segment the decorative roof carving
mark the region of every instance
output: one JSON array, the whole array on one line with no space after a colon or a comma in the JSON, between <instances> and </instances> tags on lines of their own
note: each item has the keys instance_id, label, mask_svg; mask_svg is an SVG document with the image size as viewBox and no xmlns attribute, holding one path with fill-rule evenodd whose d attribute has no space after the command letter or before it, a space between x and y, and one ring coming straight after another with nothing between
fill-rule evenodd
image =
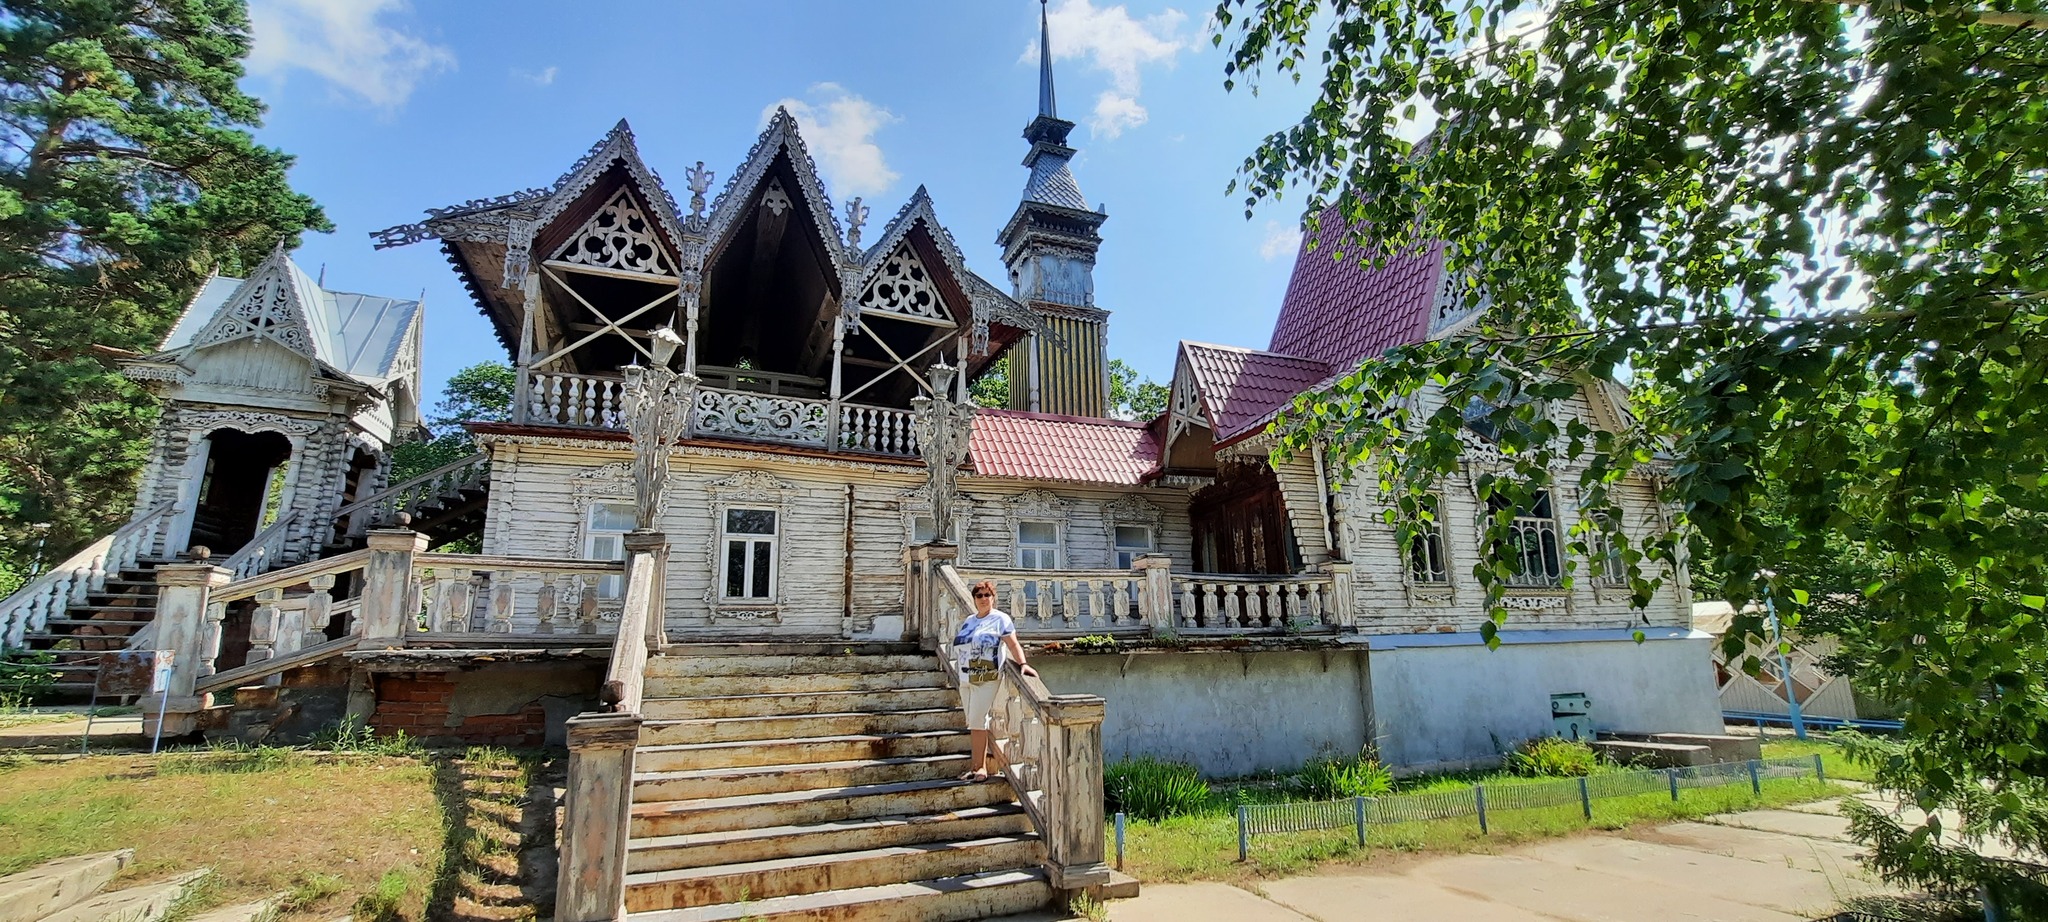
<instances>
[{"instance_id":1,"label":"decorative roof carving","mask_svg":"<svg viewBox=\"0 0 2048 922\"><path fill-rule=\"evenodd\" d=\"M793 484L778 478L768 472L756 470L743 470L705 487L705 492L726 500L757 500L778 502L797 492L798 488Z\"/></svg>"},{"instance_id":2,"label":"decorative roof carving","mask_svg":"<svg viewBox=\"0 0 2048 922\"><path fill-rule=\"evenodd\" d=\"M1018 494L1008 501L1011 516L1013 520L1024 519L1048 519L1064 521L1072 503L1046 490L1032 489Z\"/></svg>"},{"instance_id":3,"label":"decorative roof carving","mask_svg":"<svg viewBox=\"0 0 2048 922\"><path fill-rule=\"evenodd\" d=\"M244 281L198 333L192 344L199 346L213 345L243 338L268 339L310 360L321 361L314 343L306 305L286 264L287 259L281 244L249 278Z\"/></svg>"},{"instance_id":4,"label":"decorative roof carving","mask_svg":"<svg viewBox=\"0 0 2048 922\"><path fill-rule=\"evenodd\" d=\"M816 165L800 135L795 118L784 108L779 108L750 150L742 166L732 174L714 202L704 232L715 246L727 238L739 224L745 203L763 180L778 153L786 148L798 182L801 198L821 229L829 261L836 264L846 257L837 217L819 179Z\"/></svg>"},{"instance_id":5,"label":"decorative roof carving","mask_svg":"<svg viewBox=\"0 0 2048 922\"><path fill-rule=\"evenodd\" d=\"M1113 526L1117 524L1148 524L1156 527L1164 521L1164 511L1157 505L1140 496L1133 494L1126 494L1104 506L1104 518Z\"/></svg>"},{"instance_id":6,"label":"decorative roof carving","mask_svg":"<svg viewBox=\"0 0 2048 922\"><path fill-rule=\"evenodd\" d=\"M952 319L929 272L906 240L871 275L860 300L861 310L929 319L951 321Z\"/></svg>"},{"instance_id":7,"label":"decorative roof carving","mask_svg":"<svg viewBox=\"0 0 2048 922\"><path fill-rule=\"evenodd\" d=\"M676 271L653 228L652 223L628 189L621 188L609 202L592 215L554 257L559 260L575 264L674 278Z\"/></svg>"}]
</instances>

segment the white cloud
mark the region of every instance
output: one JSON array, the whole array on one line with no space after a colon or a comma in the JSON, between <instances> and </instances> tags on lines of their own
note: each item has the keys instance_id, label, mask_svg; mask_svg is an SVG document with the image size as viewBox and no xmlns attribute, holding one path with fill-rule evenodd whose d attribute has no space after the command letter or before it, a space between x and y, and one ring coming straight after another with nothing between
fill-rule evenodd
<instances>
[{"instance_id":1,"label":"white cloud","mask_svg":"<svg viewBox=\"0 0 2048 922\"><path fill-rule=\"evenodd\" d=\"M515 68L511 71L513 75L521 79L539 86L548 86L554 82L559 72L559 67L551 65L538 72L525 71Z\"/></svg>"},{"instance_id":2,"label":"white cloud","mask_svg":"<svg viewBox=\"0 0 2048 922\"><path fill-rule=\"evenodd\" d=\"M836 197L871 196L887 190L900 176L888 166L884 153L873 137L884 126L899 120L892 112L829 81L812 86L808 92L809 100L786 98L763 109L762 120L764 125L778 106L786 108L798 119L803 137Z\"/></svg>"},{"instance_id":3,"label":"white cloud","mask_svg":"<svg viewBox=\"0 0 2048 922\"><path fill-rule=\"evenodd\" d=\"M251 0L250 11L253 46L248 62L250 73L282 79L294 70L307 70L326 80L337 93L376 108L392 110L402 107L421 80L457 65L453 49L434 43L384 21L386 13L402 13L407 7L405 0Z\"/></svg>"},{"instance_id":4,"label":"white cloud","mask_svg":"<svg viewBox=\"0 0 2048 922\"><path fill-rule=\"evenodd\" d=\"M1141 90L1141 68L1155 64L1172 65L1179 53L1191 47L1191 39L1183 34L1187 14L1171 8L1141 19L1133 17L1124 5L1097 7L1092 0L1064 0L1047 13L1054 60L1080 59L1109 76L1110 86L1098 96L1088 123L1093 134L1114 139L1125 130L1144 124L1150 116L1137 98ZM1035 62L1040 54L1035 39L1022 55L1025 62Z\"/></svg>"},{"instance_id":5,"label":"white cloud","mask_svg":"<svg viewBox=\"0 0 2048 922\"><path fill-rule=\"evenodd\" d=\"M1267 220L1265 227L1265 237L1259 248L1260 256L1268 263L1284 256L1291 256L1298 251L1303 235L1298 226L1283 224L1279 221Z\"/></svg>"}]
</instances>

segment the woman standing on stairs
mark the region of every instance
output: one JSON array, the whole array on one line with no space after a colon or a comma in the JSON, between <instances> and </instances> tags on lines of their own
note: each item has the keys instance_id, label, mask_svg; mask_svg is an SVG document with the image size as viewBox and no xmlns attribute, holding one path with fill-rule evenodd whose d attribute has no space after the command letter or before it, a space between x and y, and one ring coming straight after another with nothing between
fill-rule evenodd
<instances>
[{"instance_id":1,"label":"woman standing on stairs","mask_svg":"<svg viewBox=\"0 0 2048 922\"><path fill-rule=\"evenodd\" d=\"M960 776L961 780L980 781L988 778L987 759L992 749L989 721L1003 665L1007 659L1014 659L1022 676L1036 677L1036 671L1027 665L1010 616L994 608L995 588L993 581L983 580L970 587L976 614L966 619L954 638L954 653L961 680L959 687L971 740L971 768Z\"/></svg>"}]
</instances>

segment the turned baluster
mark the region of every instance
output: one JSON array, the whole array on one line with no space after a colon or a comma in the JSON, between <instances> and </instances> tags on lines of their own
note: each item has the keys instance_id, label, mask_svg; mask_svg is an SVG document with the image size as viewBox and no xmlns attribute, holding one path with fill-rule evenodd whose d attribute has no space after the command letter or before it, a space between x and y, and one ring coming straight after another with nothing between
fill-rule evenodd
<instances>
[{"instance_id":1,"label":"turned baluster","mask_svg":"<svg viewBox=\"0 0 2048 922\"><path fill-rule=\"evenodd\" d=\"M493 571L491 581L492 592L489 631L493 633L510 633L512 629L513 598L515 574L505 571Z\"/></svg>"},{"instance_id":2,"label":"turned baluster","mask_svg":"<svg viewBox=\"0 0 2048 922\"><path fill-rule=\"evenodd\" d=\"M308 581L310 592L306 599L305 622L305 632L301 647L308 647L324 642L332 616L333 599L331 593L337 578L331 574L312 576Z\"/></svg>"},{"instance_id":3,"label":"turned baluster","mask_svg":"<svg viewBox=\"0 0 2048 922\"><path fill-rule=\"evenodd\" d=\"M1036 621L1043 626L1049 626L1053 624L1052 606L1053 602L1051 581L1042 577L1033 579L1033 584L1036 594Z\"/></svg>"},{"instance_id":4,"label":"turned baluster","mask_svg":"<svg viewBox=\"0 0 2048 922\"><path fill-rule=\"evenodd\" d=\"M250 647L246 659L249 664L270 659L274 655L278 633L279 611L278 607L283 595L282 589L266 589L256 593L256 607L252 610L249 632Z\"/></svg>"},{"instance_id":5,"label":"turned baluster","mask_svg":"<svg viewBox=\"0 0 2048 922\"><path fill-rule=\"evenodd\" d=\"M428 620L429 629L434 631L453 632L461 629L452 624L451 604L453 595L454 574L452 570L443 568L435 571L431 584Z\"/></svg>"},{"instance_id":6,"label":"turned baluster","mask_svg":"<svg viewBox=\"0 0 2048 922\"><path fill-rule=\"evenodd\" d=\"M537 595L536 613L537 617L536 634L553 634L555 630L554 620L556 615L558 574L548 573L543 576L541 586Z\"/></svg>"},{"instance_id":7,"label":"turned baluster","mask_svg":"<svg viewBox=\"0 0 2048 922\"><path fill-rule=\"evenodd\" d=\"M1192 590L1193 585L1192 581L1180 581L1179 587L1180 593L1179 619L1168 619L1184 628L1190 628L1198 625L1198 613Z\"/></svg>"},{"instance_id":8,"label":"turned baluster","mask_svg":"<svg viewBox=\"0 0 2048 922\"><path fill-rule=\"evenodd\" d=\"M1247 609L1243 584L1229 583L1224 585L1220 591L1223 595L1227 619L1232 625L1242 629L1250 626L1252 618Z\"/></svg>"},{"instance_id":9,"label":"turned baluster","mask_svg":"<svg viewBox=\"0 0 2048 922\"><path fill-rule=\"evenodd\" d=\"M529 414L535 418L546 418L545 394L548 376L543 375L537 379L528 381L529 392L527 396Z\"/></svg>"},{"instance_id":10,"label":"turned baluster","mask_svg":"<svg viewBox=\"0 0 2048 922\"><path fill-rule=\"evenodd\" d=\"M579 607L579 621L585 634L599 634L597 577L582 577L576 581L581 584ZM656 612L654 617L660 617L662 613Z\"/></svg>"},{"instance_id":11,"label":"turned baluster","mask_svg":"<svg viewBox=\"0 0 2048 922\"><path fill-rule=\"evenodd\" d=\"M1325 603L1325 590L1323 584L1315 583L1310 586L1311 598L1311 620L1318 625L1327 624L1327 611Z\"/></svg>"},{"instance_id":12,"label":"turned baluster","mask_svg":"<svg viewBox=\"0 0 2048 922\"><path fill-rule=\"evenodd\" d=\"M550 423L564 423L568 421L563 412L563 381L561 375L549 375L547 379L547 398L546 417Z\"/></svg>"},{"instance_id":13,"label":"turned baluster","mask_svg":"<svg viewBox=\"0 0 2048 922\"><path fill-rule=\"evenodd\" d=\"M226 602L211 602L206 611L202 639L199 646L200 658L196 675L202 680L217 673L217 662L222 641L223 625L226 615Z\"/></svg>"}]
</instances>

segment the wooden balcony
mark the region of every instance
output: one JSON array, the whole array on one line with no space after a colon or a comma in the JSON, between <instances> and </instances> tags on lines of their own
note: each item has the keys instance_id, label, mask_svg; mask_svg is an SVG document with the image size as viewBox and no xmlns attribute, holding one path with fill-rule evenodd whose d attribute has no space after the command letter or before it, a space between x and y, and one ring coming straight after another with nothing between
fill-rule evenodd
<instances>
[{"instance_id":1,"label":"wooden balcony","mask_svg":"<svg viewBox=\"0 0 2048 922\"><path fill-rule=\"evenodd\" d=\"M1293 575L1173 573L1169 557L1142 556L1130 570L1041 570L963 566L958 573L971 584L987 579L996 585L998 607L1011 614L1020 634L1038 638L1066 638L1090 635L1171 634L1194 635L1329 634L1355 631L1350 564L1327 564L1317 572Z\"/></svg>"},{"instance_id":2,"label":"wooden balcony","mask_svg":"<svg viewBox=\"0 0 2048 922\"><path fill-rule=\"evenodd\" d=\"M911 411L814 398L703 386L696 391L686 436L730 439L900 457L918 457ZM522 423L594 429L624 430L625 380L618 376L533 372L516 403Z\"/></svg>"}]
</instances>

